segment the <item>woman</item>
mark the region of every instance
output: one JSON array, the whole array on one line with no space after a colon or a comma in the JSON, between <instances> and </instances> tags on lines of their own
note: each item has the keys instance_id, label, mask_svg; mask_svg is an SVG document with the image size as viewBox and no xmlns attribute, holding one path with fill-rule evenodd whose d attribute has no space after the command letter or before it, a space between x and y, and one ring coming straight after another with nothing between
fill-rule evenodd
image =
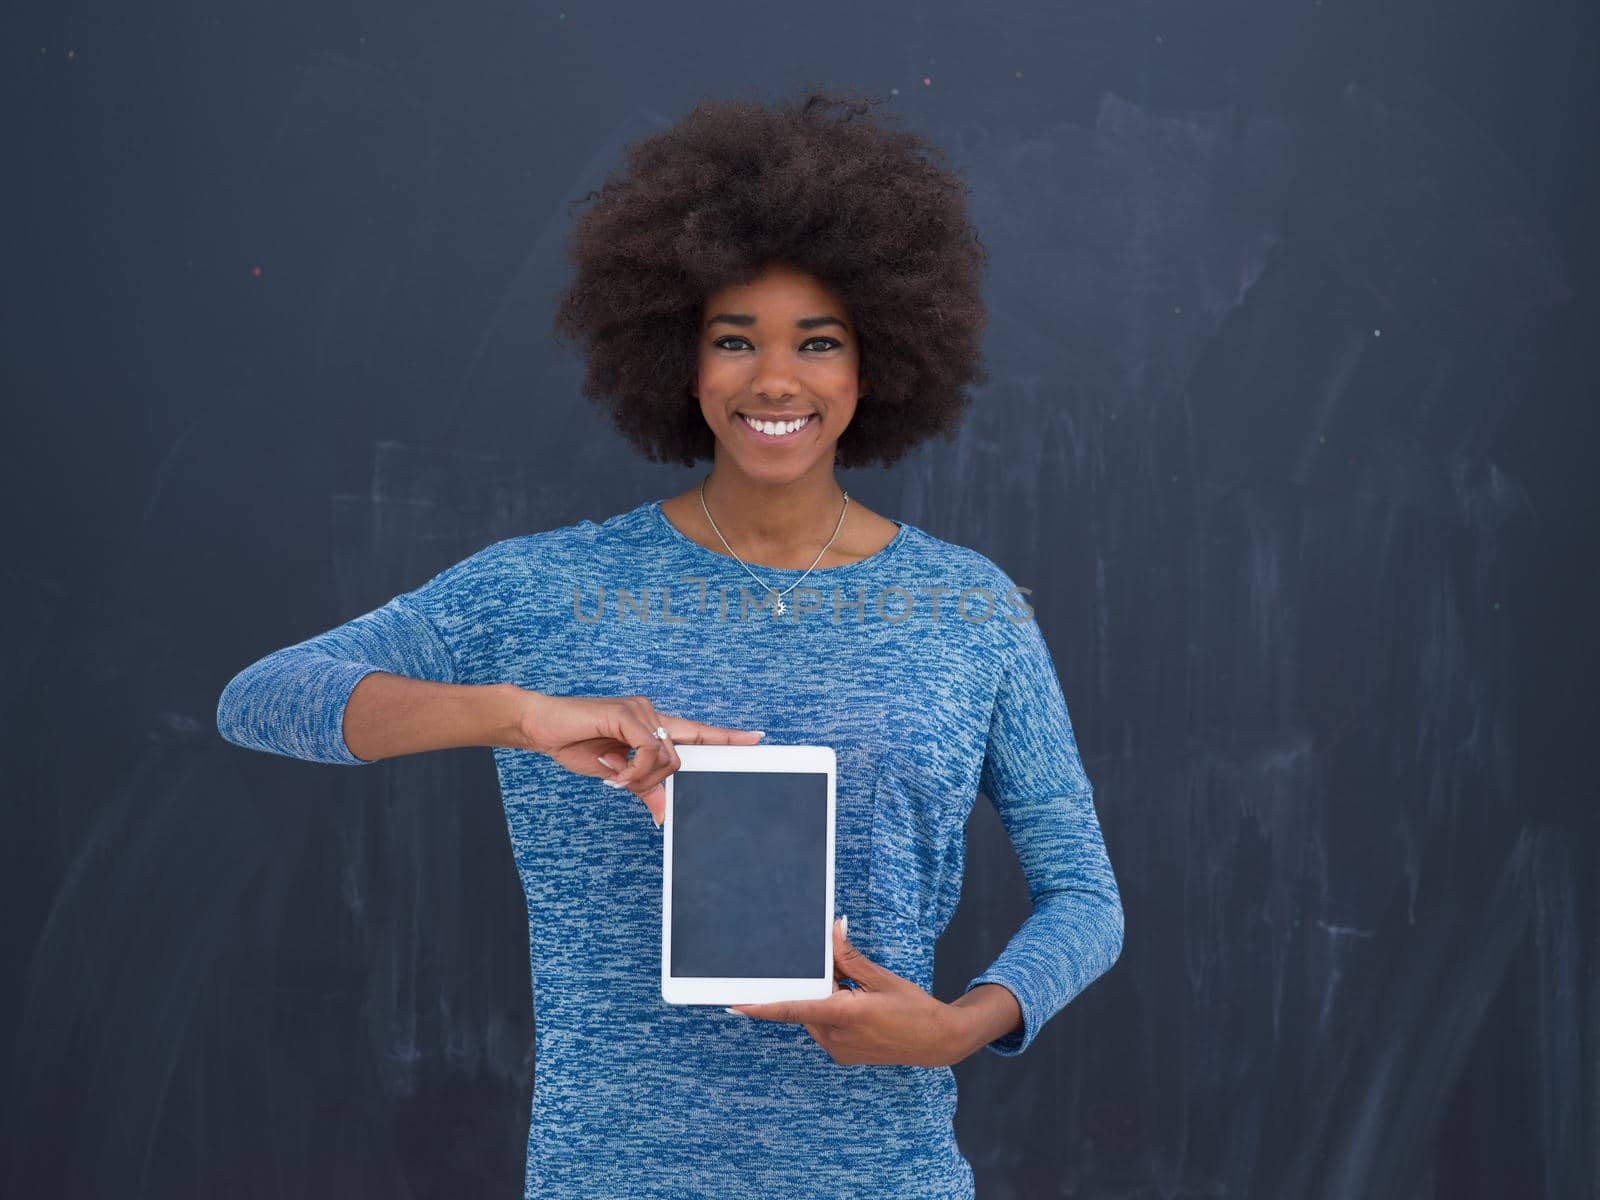
<instances>
[{"instance_id":1,"label":"woman","mask_svg":"<svg viewBox=\"0 0 1600 1200\"><path fill-rule=\"evenodd\" d=\"M1019 587L985 556L869 510L837 484L834 467L893 461L935 433L953 437L979 369L981 248L965 216L961 184L920 139L864 119L867 105L819 95L797 105L706 103L636 147L574 231L575 276L559 307L558 331L588 344L585 391L647 458L712 466L685 492L617 515L496 542L376 610L246 667L220 697L218 729L235 744L321 762L356 764L443 747L492 746L528 914L538 1019L526 1195L621 1197L973 1196L973 1175L954 1138L955 1063L980 1049L1020 1055L1047 1019L1115 961L1123 938L1121 905L1052 660ZM832 745L838 761L835 960L844 985L826 1000L713 1009L665 1005L659 991L662 781L680 765L676 743L756 743ZM966 818L980 788L997 805L1025 871L1035 909L992 966L948 1004L930 996L933 947L960 895Z\"/></svg>"}]
</instances>

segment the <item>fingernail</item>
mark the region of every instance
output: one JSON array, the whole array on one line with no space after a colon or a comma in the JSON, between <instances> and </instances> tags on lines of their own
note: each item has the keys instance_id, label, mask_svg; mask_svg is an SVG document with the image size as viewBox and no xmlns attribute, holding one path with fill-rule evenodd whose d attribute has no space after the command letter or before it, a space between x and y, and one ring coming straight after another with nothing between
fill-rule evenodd
<instances>
[{"instance_id":1,"label":"fingernail","mask_svg":"<svg viewBox=\"0 0 1600 1200\"><path fill-rule=\"evenodd\" d=\"M726 1007L725 1011L732 1014L748 1017L749 1014L744 1013L732 1007Z\"/></svg>"},{"instance_id":2,"label":"fingernail","mask_svg":"<svg viewBox=\"0 0 1600 1200\"><path fill-rule=\"evenodd\" d=\"M599 756L598 761L602 764L613 770L618 769L617 764L608 757L604 756Z\"/></svg>"},{"instance_id":3,"label":"fingernail","mask_svg":"<svg viewBox=\"0 0 1600 1200\"><path fill-rule=\"evenodd\" d=\"M663 819L657 818L652 813L652 819L655 825L659 830L663 825Z\"/></svg>"},{"instance_id":4,"label":"fingernail","mask_svg":"<svg viewBox=\"0 0 1600 1200\"><path fill-rule=\"evenodd\" d=\"M764 736L764 731L754 731L758 737Z\"/></svg>"},{"instance_id":5,"label":"fingernail","mask_svg":"<svg viewBox=\"0 0 1600 1200\"><path fill-rule=\"evenodd\" d=\"M606 779L602 781L608 786L616 788L621 788L625 786L622 782L610 779Z\"/></svg>"},{"instance_id":6,"label":"fingernail","mask_svg":"<svg viewBox=\"0 0 1600 1200\"><path fill-rule=\"evenodd\" d=\"M842 936L848 939L848 919L847 915L842 915L840 919L840 926Z\"/></svg>"}]
</instances>

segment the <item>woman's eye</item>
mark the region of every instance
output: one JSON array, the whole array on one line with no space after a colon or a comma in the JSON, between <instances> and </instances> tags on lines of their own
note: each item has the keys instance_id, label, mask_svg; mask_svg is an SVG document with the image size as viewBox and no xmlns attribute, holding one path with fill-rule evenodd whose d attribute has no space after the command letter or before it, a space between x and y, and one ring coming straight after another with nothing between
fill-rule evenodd
<instances>
[{"instance_id":1,"label":"woman's eye","mask_svg":"<svg viewBox=\"0 0 1600 1200\"><path fill-rule=\"evenodd\" d=\"M727 344L731 342L739 342L748 345L748 340L738 335L726 335L715 340L712 345L719 348L730 349L738 348ZM808 345L819 342L824 344L821 349L831 349L841 345L836 339L823 336L819 336L807 340L803 345Z\"/></svg>"}]
</instances>

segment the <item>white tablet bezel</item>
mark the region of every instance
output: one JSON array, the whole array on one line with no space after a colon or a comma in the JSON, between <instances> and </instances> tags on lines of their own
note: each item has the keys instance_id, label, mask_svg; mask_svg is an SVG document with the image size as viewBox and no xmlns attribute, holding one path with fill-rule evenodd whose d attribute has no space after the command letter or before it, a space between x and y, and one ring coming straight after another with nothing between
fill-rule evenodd
<instances>
[{"instance_id":1,"label":"white tablet bezel","mask_svg":"<svg viewBox=\"0 0 1600 1200\"><path fill-rule=\"evenodd\" d=\"M730 1005L801 999L825 999L833 991L832 920L834 894L837 755L831 747L816 745L735 746L731 745L676 745L682 766L664 780L666 799L663 846L661 991L666 1004ZM822 976L814 978L671 977L671 942L672 854L674 831L674 777L683 771L794 772L825 774L827 786L826 873L824 904L817 917L821 927L825 952Z\"/></svg>"}]
</instances>

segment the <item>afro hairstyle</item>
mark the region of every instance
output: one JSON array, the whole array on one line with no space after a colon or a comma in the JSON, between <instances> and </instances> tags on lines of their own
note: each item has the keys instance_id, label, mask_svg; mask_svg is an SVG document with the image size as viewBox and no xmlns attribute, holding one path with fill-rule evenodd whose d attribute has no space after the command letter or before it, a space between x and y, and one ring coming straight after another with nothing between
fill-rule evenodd
<instances>
[{"instance_id":1,"label":"afro hairstyle","mask_svg":"<svg viewBox=\"0 0 1600 1200\"><path fill-rule=\"evenodd\" d=\"M623 167L573 205L595 202L574 221L566 252L576 271L559 296L553 328L559 344L586 344L584 393L647 460L688 466L713 457L714 437L692 393L704 300L722 287L755 279L769 263L785 263L810 273L840 296L856 329L865 391L837 447L836 466L891 465L934 433L952 442L971 399L965 388L988 381L981 362L980 333L988 321L980 284L988 255L966 213L966 185L925 138L873 119L871 98L810 88L804 101L702 100L675 123L627 147Z\"/></svg>"}]
</instances>

